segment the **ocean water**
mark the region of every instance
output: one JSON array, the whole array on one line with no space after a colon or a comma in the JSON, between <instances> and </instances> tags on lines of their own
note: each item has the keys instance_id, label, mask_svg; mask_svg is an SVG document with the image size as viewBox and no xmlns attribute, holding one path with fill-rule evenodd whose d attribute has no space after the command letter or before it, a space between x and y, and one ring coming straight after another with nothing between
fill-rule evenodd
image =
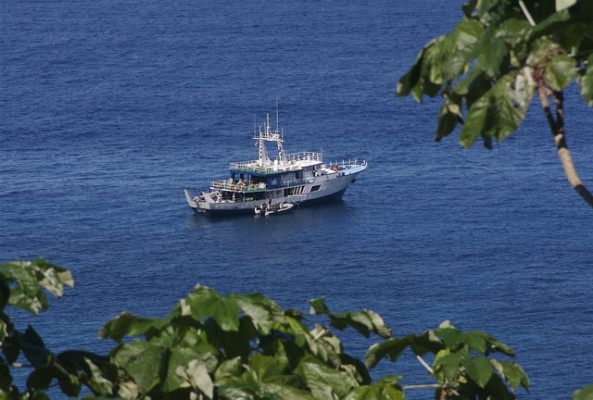
<instances>
[{"instance_id":1,"label":"ocean water","mask_svg":"<svg viewBox=\"0 0 593 400\"><path fill-rule=\"evenodd\" d=\"M542 112L534 102L520 131L490 152L479 145L463 151L453 136L435 144L433 140L438 102L428 100L422 105L393 96L396 84L427 40L452 28L461 15L462 2L378 0L372 3L326 0L272 3L264 1L234 2L128 0L91 2L6 0L0 10L0 261L42 257L72 270L76 284L42 316L15 315L18 322L33 324L53 351L77 348L101 351L112 346L95 338L101 326L124 309L145 316L162 317L199 282L222 292L262 293L282 305L308 311L307 299L323 296L333 311L369 309L379 312L397 336L421 331L448 319L464 330L485 330L514 348L532 383L531 393L518 392L525 399L569 399L574 390L592 382L593 282L593 212L566 183ZM277 100L288 151L322 150L327 160L368 159L369 167L338 204L304 209L274 218L209 219L192 213L183 200L182 187L204 188L210 180L226 177L228 163L257 157L251 140L254 118L262 122L266 112L275 113ZM581 104L576 88L570 88L566 104L568 142L583 183L593 185L592 110ZM380 364L374 375L405 374L404 384L426 383L425 372L413 359ZM361 357L370 343L346 333L347 350ZM427 398L428 392L412 392L409 398Z\"/></svg>"}]
</instances>

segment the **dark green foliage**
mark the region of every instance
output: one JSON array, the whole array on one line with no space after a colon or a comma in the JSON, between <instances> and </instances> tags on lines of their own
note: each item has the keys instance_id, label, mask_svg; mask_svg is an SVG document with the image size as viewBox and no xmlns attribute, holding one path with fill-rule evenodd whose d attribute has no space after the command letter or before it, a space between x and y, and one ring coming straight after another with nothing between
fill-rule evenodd
<instances>
[{"instance_id":1,"label":"dark green foliage","mask_svg":"<svg viewBox=\"0 0 593 400\"><path fill-rule=\"evenodd\" d=\"M443 102L438 118L436 140L452 133L461 123L460 142L465 148L471 146L479 136L489 149L494 141L500 142L517 130L523 119L538 84L559 92L575 80L581 87L582 97L589 105L593 104L593 3L587 0L579 0L573 5L566 1L533 0L524 2L525 11L518 1L502 0L472 0L463 5L464 17L452 31L427 43L421 51L412 67L400 80L397 87L397 96L412 95L419 103L424 96L442 96Z\"/></svg>"},{"instance_id":2,"label":"dark green foliage","mask_svg":"<svg viewBox=\"0 0 593 400\"><path fill-rule=\"evenodd\" d=\"M446 322L436 330L396 339L378 314L368 311L332 313L321 298L310 300L311 312L327 322L308 327L304 314L295 310L285 310L259 294L243 295L238 294L222 295L208 287L198 286L176 305L165 319L144 318L125 312L110 320L100 331L100 338L113 340L115 344L108 357L77 349L53 354L31 326L22 332L14 328L6 311L9 304L35 313L47 308L47 300L41 301L44 290L60 297L64 285L73 285L70 273L41 259L33 262L14 262L0 265L0 280L3 284L3 356L0 360L0 399L45 399L47 390L56 386L67 396L79 396L82 392L89 393L85 398L222 399L405 399L405 387L401 376L388 376L373 383L368 370L385 358L395 361L406 352L419 356L431 354L433 358L432 387L439 398L473 398L494 394L501 399L513 399L515 389L528 387L527 377L521 368L511 361L489 358L491 352L513 357L512 350L485 333L477 331L462 332ZM333 330L349 329L380 341L369 349L364 362L348 354ZM24 388L14 387L11 372L23 357L31 370Z\"/></svg>"}]
</instances>

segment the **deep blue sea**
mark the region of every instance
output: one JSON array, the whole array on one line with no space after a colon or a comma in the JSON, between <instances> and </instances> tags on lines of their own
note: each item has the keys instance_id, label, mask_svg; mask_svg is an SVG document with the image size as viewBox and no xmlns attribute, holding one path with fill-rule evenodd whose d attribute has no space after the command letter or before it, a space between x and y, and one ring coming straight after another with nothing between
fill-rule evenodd
<instances>
[{"instance_id":1,"label":"deep blue sea","mask_svg":"<svg viewBox=\"0 0 593 400\"><path fill-rule=\"evenodd\" d=\"M433 142L439 101L419 103L393 96L396 84L427 40L449 31L461 16L462 1L445 2L437 0L356 2L331 0L276 2L263 1L143 0L50 1L4 0L0 6L0 261L42 257L73 271L76 284L39 317L15 316L22 324L32 323L54 352L78 347L98 351L112 346L96 339L101 326L124 309L143 316L162 317L199 282L223 293L261 292L283 306L308 311L307 299L323 296L332 311L370 309L380 313L398 336L419 332L448 320L464 330L485 330L514 348L532 383L531 393L518 392L523 399L569 399L575 389L593 382L593 212L566 183L543 113L534 102L520 131L490 152L478 144L464 151L454 135L437 144ZM182 187L204 188L211 180L225 177L230 162L257 158L252 139L254 115L262 123L266 112L275 113L277 99L288 152L322 150L327 160L368 159L369 168L346 193L343 202L268 218L209 219L194 214L184 202ZM583 182L593 187L593 111L584 106L575 87L570 87L566 103L568 144ZM405 374L404 384L429 383L421 366L412 357L397 364L381 363L374 375ZM373 341L361 341L346 333L346 349L360 357ZM431 398L430 392L408 392L409 398Z\"/></svg>"}]
</instances>

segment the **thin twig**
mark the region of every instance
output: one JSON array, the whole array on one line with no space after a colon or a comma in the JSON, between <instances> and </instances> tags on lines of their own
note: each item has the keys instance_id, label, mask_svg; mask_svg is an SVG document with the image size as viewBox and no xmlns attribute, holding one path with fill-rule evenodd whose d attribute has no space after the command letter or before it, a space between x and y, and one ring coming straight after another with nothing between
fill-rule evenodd
<instances>
[{"instance_id":1,"label":"thin twig","mask_svg":"<svg viewBox=\"0 0 593 400\"><path fill-rule=\"evenodd\" d=\"M417 359L421 364L424 368L428 370L430 374L433 374L433 370L428 364L421 356L417 355L416 357Z\"/></svg>"},{"instance_id":2,"label":"thin twig","mask_svg":"<svg viewBox=\"0 0 593 400\"><path fill-rule=\"evenodd\" d=\"M532 17L524 3L523 0L519 0L519 4L526 18L530 24L530 25L535 26L535 22Z\"/></svg>"},{"instance_id":3,"label":"thin twig","mask_svg":"<svg viewBox=\"0 0 593 400\"><path fill-rule=\"evenodd\" d=\"M418 384L416 385L410 385L402 386L402 389L406 390L410 389L414 389L433 388L437 388L441 387L441 384Z\"/></svg>"}]
</instances>

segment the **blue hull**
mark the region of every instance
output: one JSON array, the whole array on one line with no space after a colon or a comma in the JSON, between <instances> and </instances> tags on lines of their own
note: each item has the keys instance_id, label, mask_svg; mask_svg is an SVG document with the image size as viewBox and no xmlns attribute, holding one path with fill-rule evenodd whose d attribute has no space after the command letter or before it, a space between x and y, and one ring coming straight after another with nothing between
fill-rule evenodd
<instances>
[{"instance_id":1,"label":"blue hull","mask_svg":"<svg viewBox=\"0 0 593 400\"><path fill-rule=\"evenodd\" d=\"M195 213L211 217L223 217L245 215L254 215L254 208L246 208L244 209L217 210L194 209ZM303 201L296 204L297 207L305 207L318 205L341 201L344 194L347 188L330 195L315 199Z\"/></svg>"}]
</instances>

